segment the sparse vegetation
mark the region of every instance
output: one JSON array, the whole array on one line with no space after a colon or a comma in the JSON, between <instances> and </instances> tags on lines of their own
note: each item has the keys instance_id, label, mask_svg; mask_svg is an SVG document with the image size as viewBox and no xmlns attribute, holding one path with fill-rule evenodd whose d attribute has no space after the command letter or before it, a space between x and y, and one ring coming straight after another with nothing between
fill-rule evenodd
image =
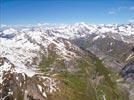
<instances>
[{"instance_id":1,"label":"sparse vegetation","mask_svg":"<svg viewBox=\"0 0 134 100\"><path fill-rule=\"evenodd\" d=\"M115 80L112 80L115 75L114 75L115 73L109 70L105 67L104 66L101 61L92 54L88 52L85 55L81 54L81 58L76 59L72 62L75 62L73 66L77 69L77 71L73 73L70 73L67 69L64 63L64 61L63 59L59 61L55 59L59 58L58 57L55 53L55 56L54 53L49 53L48 57L42 60L44 61L40 64L40 66L41 70L42 68L45 69L41 71L46 72L50 70L44 70L47 69L49 67L53 67L49 65L54 65L54 67L57 67L64 69L65 70L55 71L54 70L53 74L57 74L57 80L58 78L61 82L60 86L59 84L60 89L57 93L50 96L51 99L53 100L53 98L56 100L97 100L104 100L105 97L108 100L128 100L127 95L125 92L119 89L118 88L116 83ZM114 76L109 76L109 75L113 75Z\"/></svg>"}]
</instances>

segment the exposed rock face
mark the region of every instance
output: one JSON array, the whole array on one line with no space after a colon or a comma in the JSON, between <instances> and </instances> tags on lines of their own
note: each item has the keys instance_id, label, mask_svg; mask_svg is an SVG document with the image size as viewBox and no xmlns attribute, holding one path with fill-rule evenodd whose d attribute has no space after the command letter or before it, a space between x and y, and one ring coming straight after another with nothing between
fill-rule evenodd
<instances>
[{"instance_id":1,"label":"exposed rock face","mask_svg":"<svg viewBox=\"0 0 134 100\"><path fill-rule=\"evenodd\" d=\"M130 50L132 50L133 53L134 51L134 47Z\"/></svg>"},{"instance_id":2,"label":"exposed rock face","mask_svg":"<svg viewBox=\"0 0 134 100\"><path fill-rule=\"evenodd\" d=\"M130 50L133 46L134 45L130 43L130 44L127 43L122 41L116 40L112 38L104 37L106 38L100 38L96 40L93 41L93 38L92 38L89 36L85 38L80 38L74 39L74 41L73 42L80 47L81 47L86 50L88 50L94 54L102 60L103 60L104 64L108 67L112 68L113 69L120 70L124 67L125 63L125 61L130 54L131 53Z\"/></svg>"},{"instance_id":3,"label":"exposed rock face","mask_svg":"<svg viewBox=\"0 0 134 100\"><path fill-rule=\"evenodd\" d=\"M131 62L126 65L125 66L122 70L123 77L129 82L132 83L134 83L134 61Z\"/></svg>"},{"instance_id":4,"label":"exposed rock face","mask_svg":"<svg viewBox=\"0 0 134 100\"><path fill-rule=\"evenodd\" d=\"M122 69L122 74L125 79L126 80L130 83L133 83L134 85L134 50L133 52L134 48L133 47L130 51L130 55L126 58L126 63L127 63Z\"/></svg>"},{"instance_id":5,"label":"exposed rock face","mask_svg":"<svg viewBox=\"0 0 134 100\"><path fill-rule=\"evenodd\" d=\"M38 74L31 77L28 76L24 73L18 73L14 71L14 70L15 65L14 67L11 67L11 69L6 71L3 71L2 79L2 83L0 85L0 98L6 100L32 100L30 99L35 100L44 100L48 98L50 98L46 96L49 95L51 93L58 91L58 87L59 81L55 78L53 77L55 76L49 76ZM5 57L4 60L1 56L0 61L1 59L1 65L0 67L5 63L8 61ZM8 63L12 64L9 62L8 62Z\"/></svg>"},{"instance_id":6,"label":"exposed rock face","mask_svg":"<svg viewBox=\"0 0 134 100\"><path fill-rule=\"evenodd\" d=\"M134 58L133 52L133 50L131 55L130 53L130 56L126 59L128 60L126 65L122 68L121 73L124 78L129 84L130 85L128 89L129 89L129 94L130 92L129 99L132 100L133 100L134 96L133 91L134 93L134 60L133 56Z\"/></svg>"},{"instance_id":7,"label":"exposed rock face","mask_svg":"<svg viewBox=\"0 0 134 100\"><path fill-rule=\"evenodd\" d=\"M34 76L30 78L28 77L24 74L18 73L14 73L6 72L3 77L4 79L2 83L2 90L1 97L5 99L10 98L10 100L16 100L14 99L21 100L28 100L32 99L39 100L44 100L49 97L46 96L50 93L57 91L59 89L56 86L57 83L58 85L58 81L57 81L53 78L42 76Z\"/></svg>"}]
</instances>

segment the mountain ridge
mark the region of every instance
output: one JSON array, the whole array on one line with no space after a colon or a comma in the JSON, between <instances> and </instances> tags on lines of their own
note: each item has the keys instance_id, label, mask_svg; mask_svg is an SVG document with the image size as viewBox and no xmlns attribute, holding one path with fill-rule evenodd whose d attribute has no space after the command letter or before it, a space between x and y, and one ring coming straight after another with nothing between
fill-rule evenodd
<instances>
[{"instance_id":1,"label":"mountain ridge","mask_svg":"<svg viewBox=\"0 0 134 100\"><path fill-rule=\"evenodd\" d=\"M0 62L4 62L3 61L7 64L12 68L10 65L14 65L13 70L7 69L7 65L3 65L3 63L0 64L1 70L1 82L2 88L6 84L10 84L16 81L24 85L25 91L19 92L23 100L36 99L44 100L42 99L54 99L55 96L58 99L63 99L63 97L67 97L67 100L82 99L81 96L86 95L85 100L90 100L88 99L94 100L97 98L101 100L105 98L112 100L115 98L118 100L127 100L127 95L124 95L123 99L121 93L124 94L123 90L118 88L115 81L120 77L120 75L115 77L116 79L113 78L114 75L117 75L112 73L114 72L106 71L110 69L106 69L103 65L109 64L109 61L113 60L112 65L115 60L118 64L122 64L119 62L117 62L117 59L123 63L124 63L121 68L126 64L123 60L128 58L130 53L125 51L131 49L132 49L134 41L133 42L134 36L134 24L118 25L88 25L84 23L77 23L73 25L51 26L53 27L41 25L37 27L15 27L17 28L2 27L0 30L0 49L1 47L0 53L1 59L6 58ZM8 97L8 93L10 94L9 97L13 99L18 98L16 92L16 88L8 86L9 91L5 87L0 89L2 89L1 98ZM28 84L23 84L22 80L18 81L16 79L19 75L24 79L23 73L28 77L28 83L37 88L33 91L33 87L25 88L29 86ZM58 86L53 87L58 91L63 91L58 93L64 93L62 94L55 94L57 93L51 95L51 90L48 89L51 88L51 82ZM98 56L101 60L106 62L106 64L95 57L92 58L92 55ZM124 52L124 59L122 60L119 54L122 55ZM86 94L82 94L76 91L78 87L78 91L82 91ZM23 89L22 85L17 87L17 89ZM115 52L111 55L110 55L112 51L111 46ZM46 88L41 82L46 82ZM100 58L106 57L109 59L104 60ZM40 78L48 76L46 75L50 76L41 80ZM70 95L73 95L70 98L68 92L71 91ZM90 97L87 93L89 92L92 96ZM94 91L93 94L91 93L90 89ZM57 81L53 82L53 77ZM101 96L96 97L97 93ZM34 93L37 89L38 93ZM97 52L97 53L92 52L92 50ZM9 74L4 74L4 71ZM6 81L3 80L5 76ZM76 95L73 94L75 91ZM58 85L56 83L58 80ZM40 84L42 86L37 86ZM10 89L13 91L11 93ZM101 91L102 88L103 94ZM98 52L96 48L99 50ZM120 50L122 47L122 51ZM12 63L8 63L9 61ZM59 81L61 82L59 85ZM114 87L116 91L114 91ZM83 40L80 39L83 38ZM31 82L34 81L34 83Z\"/></svg>"}]
</instances>

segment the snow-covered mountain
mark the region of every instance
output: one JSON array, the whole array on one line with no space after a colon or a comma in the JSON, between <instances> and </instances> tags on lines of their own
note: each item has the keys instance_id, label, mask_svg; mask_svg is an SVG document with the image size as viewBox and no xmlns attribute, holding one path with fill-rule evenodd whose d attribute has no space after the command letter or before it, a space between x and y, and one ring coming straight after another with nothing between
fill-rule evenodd
<instances>
[{"instance_id":1,"label":"snow-covered mountain","mask_svg":"<svg viewBox=\"0 0 134 100\"><path fill-rule=\"evenodd\" d=\"M90 40L89 41L81 45L85 47L89 43L94 48L89 48L91 52L100 58L106 55L99 56L96 52L101 53L95 50L94 47L97 46L97 48L101 50L102 54L108 50L102 50L101 47L105 48L102 43L106 43L106 39L110 40L111 48L113 43L117 44L113 46L121 45L119 43L121 42L123 47L130 49L134 44L134 24L125 24L119 25L115 24L111 25L91 25L83 23L77 23L73 25L54 25L56 26L44 25L32 26L24 27L26 26L13 27L3 26L0 30L0 67L0 75L1 93L1 98L5 98L11 95L14 94L12 98L15 100L15 96L17 98L16 90L14 87L23 89L24 90L20 93L24 100L29 100L27 96L32 96L33 99L38 99L42 100L48 96L52 92L61 90L55 85L59 84L59 79L56 77L55 79L55 74L51 75L50 74L58 71L62 71L66 70L70 73L75 73L79 71L79 68L75 68L75 64L78 63L75 59L80 60L85 55L85 51L81 50L81 46L77 44L82 42L78 39ZM8 87L9 91L4 88L4 84L11 84L11 82L16 82L13 87ZM44 70L44 66L49 68L44 71L49 70L49 74L42 75ZM120 49L120 46L112 48L110 52L114 49L117 51L119 51L114 48ZM63 65L67 68L59 68L56 66L63 66ZM100 81L103 75L97 77ZM106 99L107 94L101 95ZM72 42L72 41L78 40L77 43ZM27 81L24 80L25 76L27 77ZM20 82L21 86L16 85ZM27 82L29 83L22 83L22 81ZM29 88L31 84L33 87ZM91 64L91 66L97 66ZM21 81L15 81L19 79ZM34 83L30 82L34 80ZM35 91L33 88L35 85ZM96 51L95 53L91 51ZM54 63L49 63L52 61ZM41 68L43 64L43 69ZM33 93L36 91L38 93ZM66 100L71 100L70 98ZM45 82L44 84L43 86L43 82ZM91 62L86 61L89 63ZM90 59L93 57L89 58ZM88 58L83 58L86 59Z\"/></svg>"},{"instance_id":2,"label":"snow-covered mountain","mask_svg":"<svg viewBox=\"0 0 134 100\"><path fill-rule=\"evenodd\" d=\"M30 27L26 28L22 27L11 27L13 28L5 27L1 28L0 35L0 46L1 50L0 51L0 55L7 58L14 64L19 67L19 66L23 66L17 71L22 71L22 72L26 71L25 68L27 69L26 65L27 66L33 66L28 70L36 70L33 68L37 67L41 57L40 53L47 53L47 51L48 45L53 44L51 43L55 44L61 55L66 56L68 52L65 47L64 40L62 39L72 39L84 37L85 38L89 36L90 35L92 35L92 41L96 41L100 38L113 38L113 39L129 43L134 43L134 24L118 25L90 25L83 23L77 23L73 25L55 26L56 27L44 26ZM36 59L36 62L33 63L34 59ZM24 72L29 74L30 72L28 71L29 72ZM35 74L33 73L31 71L31 74ZM67 43L70 45L72 45L68 43L70 42Z\"/></svg>"}]
</instances>

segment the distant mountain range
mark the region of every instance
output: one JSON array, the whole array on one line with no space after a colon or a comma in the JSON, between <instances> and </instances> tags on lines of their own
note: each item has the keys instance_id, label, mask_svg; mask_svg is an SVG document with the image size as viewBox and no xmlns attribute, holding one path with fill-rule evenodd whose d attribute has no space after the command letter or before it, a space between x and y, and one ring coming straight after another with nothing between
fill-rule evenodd
<instances>
[{"instance_id":1,"label":"distant mountain range","mask_svg":"<svg viewBox=\"0 0 134 100\"><path fill-rule=\"evenodd\" d=\"M122 25L112 24L91 25L84 23L77 23L73 25L52 25L46 24L34 26L14 26L16 27L2 26L0 29L0 98L4 100L133 100L134 96L133 92L134 92L134 23L126 24L120 24Z\"/></svg>"}]
</instances>

